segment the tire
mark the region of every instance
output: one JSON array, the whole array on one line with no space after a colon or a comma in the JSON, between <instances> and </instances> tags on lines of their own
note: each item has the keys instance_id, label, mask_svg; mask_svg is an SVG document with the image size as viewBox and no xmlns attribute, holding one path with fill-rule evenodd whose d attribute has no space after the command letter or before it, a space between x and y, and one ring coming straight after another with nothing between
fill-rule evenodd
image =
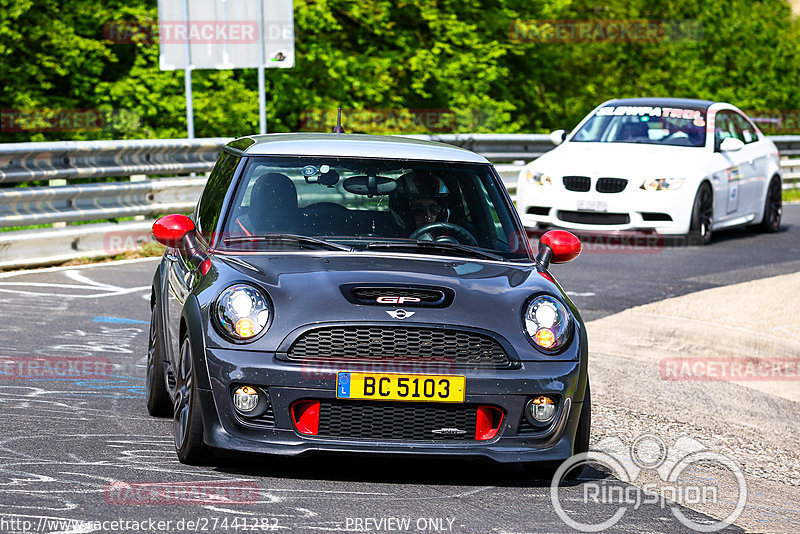
<instances>
[{"instance_id":1,"label":"tire","mask_svg":"<svg viewBox=\"0 0 800 534\"><path fill-rule=\"evenodd\" d=\"M158 312L156 306L153 306L151 314L146 375L146 390L147 408L150 415L157 417L168 417L173 413L172 406L165 382L164 357L158 332Z\"/></svg>"},{"instance_id":2,"label":"tire","mask_svg":"<svg viewBox=\"0 0 800 534\"><path fill-rule=\"evenodd\" d=\"M758 231L768 233L773 233L779 231L782 215L782 186L780 178L775 175L770 183L765 196L765 203L763 221L753 227Z\"/></svg>"},{"instance_id":3,"label":"tire","mask_svg":"<svg viewBox=\"0 0 800 534\"><path fill-rule=\"evenodd\" d=\"M699 188L694 201L692 213L690 229L688 237L690 244L699 245L705 245L710 242L712 233L713 211L713 193L709 184L704 182Z\"/></svg>"},{"instance_id":4,"label":"tire","mask_svg":"<svg viewBox=\"0 0 800 534\"><path fill-rule=\"evenodd\" d=\"M204 431L200 404L197 392L191 346L187 335L181 341L180 358L176 375L177 382L174 406L173 429L175 440L175 447L178 458L181 463L192 465L202 465L208 462L211 456L211 448L203 442Z\"/></svg>"},{"instance_id":5,"label":"tire","mask_svg":"<svg viewBox=\"0 0 800 534\"><path fill-rule=\"evenodd\" d=\"M591 395L588 380L587 385L573 448L573 455L587 452L589 449L589 441L591 430ZM563 461L547 461L545 462L528 462L523 465L527 475L539 479L551 479ZM583 472L585 465L582 464L572 469L564 475L564 480L576 480Z\"/></svg>"}]
</instances>

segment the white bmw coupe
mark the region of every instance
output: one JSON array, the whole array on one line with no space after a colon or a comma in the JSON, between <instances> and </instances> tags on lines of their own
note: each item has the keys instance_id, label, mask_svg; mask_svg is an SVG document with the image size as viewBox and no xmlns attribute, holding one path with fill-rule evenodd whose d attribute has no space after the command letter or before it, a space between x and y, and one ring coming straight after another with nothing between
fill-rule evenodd
<instances>
[{"instance_id":1,"label":"white bmw coupe","mask_svg":"<svg viewBox=\"0 0 800 534\"><path fill-rule=\"evenodd\" d=\"M726 103L686 99L638 98L611 100L597 107L571 132L555 131L550 135L557 147L524 167L519 176L516 204L526 228L555 226L584 231L653 231L665 235L689 235L702 245L709 241L713 230L745 225L761 231L774 232L779 229L782 212L782 181L778 149L738 108Z\"/></svg>"}]
</instances>

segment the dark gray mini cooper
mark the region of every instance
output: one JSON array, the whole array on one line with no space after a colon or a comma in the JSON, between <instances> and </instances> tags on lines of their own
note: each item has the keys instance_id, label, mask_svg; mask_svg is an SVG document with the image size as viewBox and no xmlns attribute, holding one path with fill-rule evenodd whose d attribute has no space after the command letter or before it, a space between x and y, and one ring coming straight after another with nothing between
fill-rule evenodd
<instances>
[{"instance_id":1,"label":"dark gray mini cooper","mask_svg":"<svg viewBox=\"0 0 800 534\"><path fill-rule=\"evenodd\" d=\"M168 248L154 276L146 400L151 415L173 415L175 444L180 462L206 462L214 448L295 456L322 451L484 457L500 462L521 462L537 470L589 449L590 415L586 330L576 308L548 271L549 264L570 261L580 254L580 242L564 230L543 235L535 258L511 200L491 163L475 153L448 145L396 137L334 134L292 134L245 137L227 145L213 170L193 216L168 215L153 226L154 237Z\"/></svg>"}]
</instances>

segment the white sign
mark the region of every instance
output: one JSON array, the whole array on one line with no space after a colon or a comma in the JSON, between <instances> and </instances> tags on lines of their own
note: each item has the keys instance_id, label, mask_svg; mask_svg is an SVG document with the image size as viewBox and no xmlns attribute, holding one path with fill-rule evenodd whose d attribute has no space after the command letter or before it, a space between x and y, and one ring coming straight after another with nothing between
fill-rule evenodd
<instances>
[{"instance_id":1,"label":"white sign","mask_svg":"<svg viewBox=\"0 0 800 534\"><path fill-rule=\"evenodd\" d=\"M292 0L158 0L160 61L160 70L181 70L187 68L187 58L190 69L222 69L255 68L259 67L259 32L263 27L264 68L290 68L294 66L294 32ZM259 3L263 3L263 22L259 25ZM186 10L188 5L188 22Z\"/></svg>"}]
</instances>

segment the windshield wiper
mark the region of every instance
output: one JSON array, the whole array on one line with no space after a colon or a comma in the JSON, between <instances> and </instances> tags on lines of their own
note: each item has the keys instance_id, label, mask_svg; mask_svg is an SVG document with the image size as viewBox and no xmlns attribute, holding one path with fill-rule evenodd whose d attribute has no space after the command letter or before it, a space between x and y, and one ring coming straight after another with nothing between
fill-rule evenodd
<instances>
[{"instance_id":1,"label":"windshield wiper","mask_svg":"<svg viewBox=\"0 0 800 534\"><path fill-rule=\"evenodd\" d=\"M262 235L227 237L224 241L225 245L253 242L279 243L283 244L290 243L296 243L302 247L335 251L343 251L352 252L352 248L327 241L311 237L293 234L283 233L271 233Z\"/></svg>"},{"instance_id":2,"label":"windshield wiper","mask_svg":"<svg viewBox=\"0 0 800 534\"><path fill-rule=\"evenodd\" d=\"M507 260L503 256L460 244L445 242L424 241L418 240L417 241L401 242L371 242L365 248L374 250L379 249L404 250L402 249L439 251L456 252L475 257L497 261L503 261Z\"/></svg>"}]
</instances>

